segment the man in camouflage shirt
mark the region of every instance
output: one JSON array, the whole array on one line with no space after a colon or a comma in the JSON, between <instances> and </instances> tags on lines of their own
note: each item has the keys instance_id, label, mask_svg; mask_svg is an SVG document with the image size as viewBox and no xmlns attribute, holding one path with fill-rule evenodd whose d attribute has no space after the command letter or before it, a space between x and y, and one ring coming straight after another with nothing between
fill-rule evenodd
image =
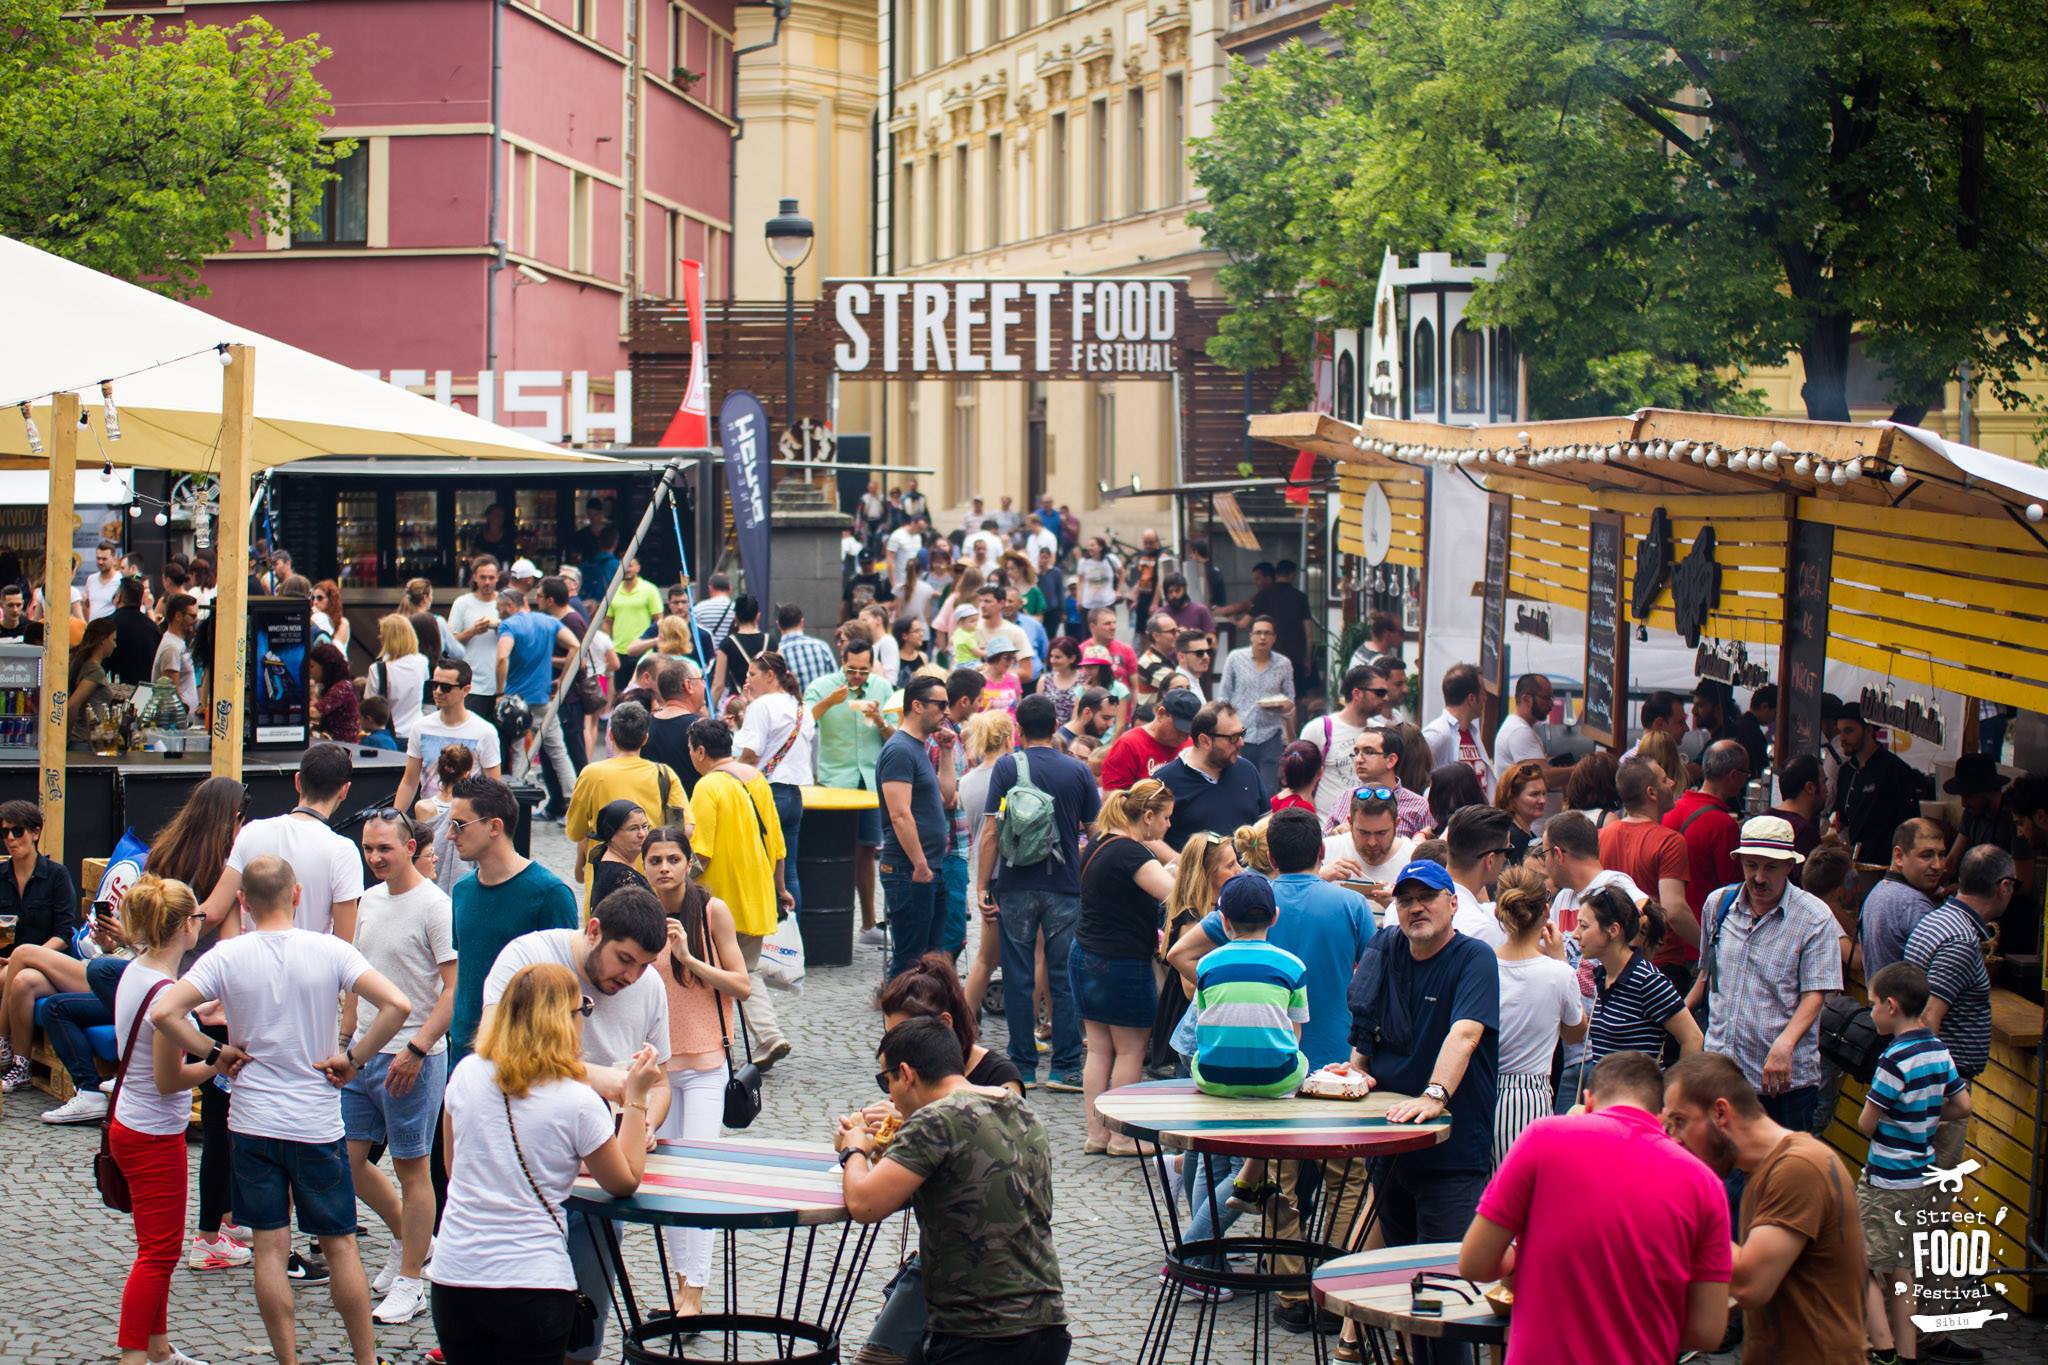
<instances>
[{"instance_id":1,"label":"man in camouflage shirt","mask_svg":"<svg viewBox=\"0 0 2048 1365\"><path fill-rule=\"evenodd\" d=\"M908 1115L879 1160L875 1134L858 1115L842 1120L838 1137L847 1210L860 1223L877 1222L910 1204L917 1214L928 1323L921 1359L928 1365L967 1361L980 1365L1064 1365L1070 1349L1060 1274L1051 1236L1052 1187L1047 1139L1038 1120L1014 1093L975 1088L965 1079L963 1051L953 1029L937 1018L914 1018L887 1031L878 1050L884 1069L877 1077L898 1112Z\"/></svg>"}]
</instances>

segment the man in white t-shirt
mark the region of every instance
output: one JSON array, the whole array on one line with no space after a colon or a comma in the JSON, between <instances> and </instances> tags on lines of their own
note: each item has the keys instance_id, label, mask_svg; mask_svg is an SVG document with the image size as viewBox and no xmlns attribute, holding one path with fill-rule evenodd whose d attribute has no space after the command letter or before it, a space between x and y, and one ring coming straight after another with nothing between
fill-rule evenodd
<instances>
[{"instance_id":1,"label":"man in white t-shirt","mask_svg":"<svg viewBox=\"0 0 2048 1365\"><path fill-rule=\"evenodd\" d=\"M414 1319L428 1304L423 1268L432 1238L436 1208L429 1163L447 1072L446 1038L453 1011L457 967L449 897L413 865L419 843L409 816L392 811L366 821L361 838L364 856L379 884L368 888L361 899L355 944L373 969L403 992L412 1005L401 1031L374 1053L366 1048L367 1027L356 1027L355 996L344 1002L342 1023L363 1066L341 1095L351 1172L359 1196L383 1219L392 1236L392 1257L372 1285L372 1293L386 1295L373 1314L376 1321L396 1325ZM386 1145L400 1184L397 1190L369 1159L373 1145Z\"/></svg>"},{"instance_id":2,"label":"man in white t-shirt","mask_svg":"<svg viewBox=\"0 0 2048 1365\"><path fill-rule=\"evenodd\" d=\"M95 547L95 572L87 576L84 582L84 615L88 621L112 614L116 606L116 595L121 578L119 568L120 554L119 547L112 542L103 540Z\"/></svg>"},{"instance_id":3,"label":"man in white t-shirt","mask_svg":"<svg viewBox=\"0 0 2048 1365\"><path fill-rule=\"evenodd\" d=\"M1495 917L1493 903L1486 899L1486 890L1496 882L1506 864L1512 818L1508 811L1489 806L1468 806L1453 813L1444 835L1447 848L1447 867L1452 879L1456 903L1453 928L1496 947L1506 941L1506 934Z\"/></svg>"},{"instance_id":4,"label":"man in white t-shirt","mask_svg":"<svg viewBox=\"0 0 2048 1365\"><path fill-rule=\"evenodd\" d=\"M1459 761L1472 768L1483 793L1491 794L1495 784L1495 770L1481 731L1480 718L1484 708L1485 692L1476 666L1460 662L1446 671L1442 684L1444 710L1423 729L1423 738L1430 748L1432 768Z\"/></svg>"},{"instance_id":5,"label":"man in white t-shirt","mask_svg":"<svg viewBox=\"0 0 2048 1365\"><path fill-rule=\"evenodd\" d=\"M1303 729L1301 738L1321 748L1324 762L1314 795L1317 812L1327 830L1341 826L1347 817L1351 791L1355 784L1352 751L1360 734L1377 718L1383 708L1386 693L1384 680L1375 671L1375 665L1367 664L1348 669L1342 681L1343 706L1338 711L1310 721Z\"/></svg>"},{"instance_id":6,"label":"man in white t-shirt","mask_svg":"<svg viewBox=\"0 0 2048 1365\"><path fill-rule=\"evenodd\" d=\"M254 860L266 856L282 857L295 871L301 893L296 899L298 925L315 933L332 933L346 943L353 943L358 903L363 891L362 862L354 844L331 829L331 818L347 797L353 768L347 747L323 741L308 747L294 782L301 801L289 814L246 823L237 836L215 888L201 909L209 921L221 925L222 938L231 937L243 928L233 913L245 870Z\"/></svg>"},{"instance_id":7,"label":"man in white t-shirt","mask_svg":"<svg viewBox=\"0 0 2048 1365\"><path fill-rule=\"evenodd\" d=\"M1354 790L1348 812L1348 825L1325 837L1319 874L1324 881L1362 883L1372 888L1361 892L1382 906L1390 901L1396 873L1412 859L1412 840L1397 836L1398 806L1392 795L1382 798L1371 795L1369 789Z\"/></svg>"},{"instance_id":8,"label":"man in white t-shirt","mask_svg":"<svg viewBox=\"0 0 2048 1365\"><path fill-rule=\"evenodd\" d=\"M189 641L199 622L200 612L196 599L180 592L171 596L164 604L164 629L151 668L151 680L170 679L188 713L196 716L199 702L196 684L196 672Z\"/></svg>"},{"instance_id":9,"label":"man in white t-shirt","mask_svg":"<svg viewBox=\"0 0 2048 1365\"><path fill-rule=\"evenodd\" d=\"M1502 771L1519 762L1545 759L1545 745L1536 724L1549 716L1552 702L1552 686L1548 677L1540 673L1526 673L1518 679L1514 693L1513 709L1502 721L1495 735L1492 752L1497 767Z\"/></svg>"},{"instance_id":10,"label":"man in white t-shirt","mask_svg":"<svg viewBox=\"0 0 2048 1365\"><path fill-rule=\"evenodd\" d=\"M664 1067L671 1053L666 989L649 970L669 945L671 925L658 899L646 888L626 886L602 900L581 930L542 930L513 939L501 950L484 987L479 1037L488 1029L492 1011L519 970L540 962L570 966L594 1006L584 1025L581 1054L588 1067L587 1082L614 1104L622 1100L625 1074L636 1052L649 1044ZM579 1211L568 1211L567 1239L579 1289L597 1304L598 1334L590 1345L569 1355L572 1360L595 1360L603 1353L605 1323L611 1316L611 1267L595 1253L592 1234ZM659 1085L649 1097L648 1132L657 1131L669 1107L671 1090Z\"/></svg>"},{"instance_id":11,"label":"man in white t-shirt","mask_svg":"<svg viewBox=\"0 0 2048 1365\"><path fill-rule=\"evenodd\" d=\"M344 1138L339 1089L355 1077L361 1064L395 1037L408 1015L410 1001L348 942L295 924L300 887L286 858L261 855L236 874L236 907L252 921L252 932L224 940L156 998L149 1016L154 1029L176 1047L155 1049L158 1085L175 1085L180 1052L215 1062L233 1079L235 1103L229 1117L237 1217L254 1233L256 1296L275 1360L296 1361L295 1305L287 1265L294 1212L300 1232L317 1238L328 1264L333 1302L344 1323L356 1365L377 1365L367 1282L356 1243L357 1209ZM347 990L376 1007L376 1017L348 1045L337 1049L338 997ZM225 1007L230 1044L216 1044L187 1016L211 999Z\"/></svg>"},{"instance_id":12,"label":"man in white t-shirt","mask_svg":"<svg viewBox=\"0 0 2048 1365\"><path fill-rule=\"evenodd\" d=\"M885 543L890 566L891 582L899 598L905 592L909 573L914 569L918 552L922 549L927 524L922 516L912 519L889 534Z\"/></svg>"},{"instance_id":13,"label":"man in white t-shirt","mask_svg":"<svg viewBox=\"0 0 2048 1365\"><path fill-rule=\"evenodd\" d=\"M1041 551L1051 553L1056 563L1060 552L1058 537L1046 527L1037 511L1026 514L1023 549L1027 562L1033 565L1038 564Z\"/></svg>"},{"instance_id":14,"label":"man in white t-shirt","mask_svg":"<svg viewBox=\"0 0 2048 1365\"><path fill-rule=\"evenodd\" d=\"M448 619L451 637L469 663L477 696L495 696L500 612L498 602L499 564L492 555L477 556L471 567L472 592L458 597L451 606Z\"/></svg>"},{"instance_id":15,"label":"man in white t-shirt","mask_svg":"<svg viewBox=\"0 0 2048 1365\"><path fill-rule=\"evenodd\" d=\"M407 764L393 801L394 808L410 813L415 800L434 797L439 789L438 762L441 752L456 743L469 748L475 760L471 773L501 780L501 741L495 726L466 710L473 674L467 659L438 660L433 670L430 688L437 710L423 715L407 743Z\"/></svg>"}]
</instances>

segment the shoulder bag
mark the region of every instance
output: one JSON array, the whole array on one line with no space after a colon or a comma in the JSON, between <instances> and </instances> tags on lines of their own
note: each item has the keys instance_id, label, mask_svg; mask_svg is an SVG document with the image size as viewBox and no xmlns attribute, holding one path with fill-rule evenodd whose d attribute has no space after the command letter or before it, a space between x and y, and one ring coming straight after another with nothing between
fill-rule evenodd
<instances>
[{"instance_id":1,"label":"shoulder bag","mask_svg":"<svg viewBox=\"0 0 2048 1365\"><path fill-rule=\"evenodd\" d=\"M1835 992L1826 997L1818 1022L1818 1045L1822 1057L1846 1074L1867 1085L1872 1079L1887 1041L1876 1029L1870 1007L1845 992Z\"/></svg>"},{"instance_id":2,"label":"shoulder bag","mask_svg":"<svg viewBox=\"0 0 2048 1365\"><path fill-rule=\"evenodd\" d=\"M122 1213L133 1213L132 1198L127 1178L111 1150L110 1133L126 1072L132 1059L140 1027L158 993L171 983L168 978L150 987L133 1019L117 1070L115 1084L105 1117L101 1122L100 1145L93 1164L95 1182L103 1204L111 1210Z\"/></svg>"},{"instance_id":3,"label":"shoulder bag","mask_svg":"<svg viewBox=\"0 0 2048 1365\"><path fill-rule=\"evenodd\" d=\"M735 999L733 1006L739 1021L743 1053L750 1059L743 1065L735 1064L730 1037L724 1021L724 1013L720 1011L722 1043L728 1065L729 1074L724 1093L722 1123L728 1129L743 1129L750 1126L761 1110L762 1071L751 1059L751 1045L746 1024L743 1005Z\"/></svg>"},{"instance_id":4,"label":"shoulder bag","mask_svg":"<svg viewBox=\"0 0 2048 1365\"><path fill-rule=\"evenodd\" d=\"M572 1353L590 1346L597 1339L598 1313L593 1299L579 1289L576 1293L576 1303L566 1350ZM554 1207L543 1195L527 1163L517 1132L509 1097L501 1089L501 1099L504 1104L508 1127L518 1160L529 1187L564 1239L565 1249L567 1241L566 1227Z\"/></svg>"},{"instance_id":5,"label":"shoulder bag","mask_svg":"<svg viewBox=\"0 0 2048 1365\"><path fill-rule=\"evenodd\" d=\"M776 769L793 747L800 734L805 712L800 701L796 708L790 733L776 752L760 769L764 777L771 778Z\"/></svg>"}]
</instances>

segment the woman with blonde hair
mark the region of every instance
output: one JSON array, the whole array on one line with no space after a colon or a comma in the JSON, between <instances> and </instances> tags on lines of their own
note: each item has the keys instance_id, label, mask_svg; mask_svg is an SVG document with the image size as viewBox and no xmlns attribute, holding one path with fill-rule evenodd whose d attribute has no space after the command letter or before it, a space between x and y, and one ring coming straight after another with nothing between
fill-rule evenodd
<instances>
[{"instance_id":1,"label":"woman with blonde hair","mask_svg":"<svg viewBox=\"0 0 2048 1365\"><path fill-rule=\"evenodd\" d=\"M1173 793L1158 779L1146 778L1104 797L1092 845L1080 871L1081 916L1067 964L1075 1006L1084 1026L1086 1057L1082 1081L1088 1133L1084 1152L1136 1156L1137 1146L1127 1138L1111 1138L1094 1105L1101 1091L1135 1083L1142 1078L1145 1054L1157 1002L1152 963L1159 949L1163 903L1173 894L1173 876L1159 857L1174 805Z\"/></svg>"},{"instance_id":2,"label":"woman with blonde hair","mask_svg":"<svg viewBox=\"0 0 2048 1365\"><path fill-rule=\"evenodd\" d=\"M1231 835L1238 859L1242 867L1270 878L1277 875L1266 847L1266 830L1270 815L1251 825L1241 826Z\"/></svg>"},{"instance_id":3,"label":"woman with blonde hair","mask_svg":"<svg viewBox=\"0 0 2048 1365\"><path fill-rule=\"evenodd\" d=\"M567 966L544 962L519 969L485 1020L474 1049L450 1074L444 1097L444 1126L449 1182L433 1265L433 1327L449 1365L558 1365L568 1350L578 1298L562 1209L582 1168L612 1197L630 1197L641 1184L648 1144L647 1102L664 1078L652 1045L642 1045L624 1076L622 1122L614 1135L611 1108L588 1083L580 1052L583 1029L595 1005Z\"/></svg>"},{"instance_id":4,"label":"woman with blonde hair","mask_svg":"<svg viewBox=\"0 0 2048 1365\"><path fill-rule=\"evenodd\" d=\"M961 739L970 767L958 782L958 798L970 839L967 855L969 882L965 902L969 907L982 904L976 880L980 841L994 762L1015 747L1016 725L1011 713L1000 711L984 711L971 716L964 727ZM998 925L984 920L965 988L967 999L978 1014L994 973L1000 965L1001 934Z\"/></svg>"},{"instance_id":5,"label":"woman with blonde hair","mask_svg":"<svg viewBox=\"0 0 2048 1365\"><path fill-rule=\"evenodd\" d=\"M157 992L175 980L184 954L192 948L201 919L194 891L184 883L146 874L129 890L122 903L123 933L140 954L122 971L115 995L114 1023L117 1045L125 1049L118 1072L105 1140L130 1189L136 1253L122 1293L116 1340L122 1365L204 1365L172 1347L167 1336L169 1291L183 1246L188 1183L186 1131L190 1118L192 1088L212 1080L223 1069L232 1072L244 1055L232 1047L219 1049L213 1064L189 1062L174 1044L158 1057L147 1011Z\"/></svg>"},{"instance_id":6,"label":"woman with blonde hair","mask_svg":"<svg viewBox=\"0 0 2048 1365\"><path fill-rule=\"evenodd\" d=\"M1161 958L1217 906L1223 885L1244 870L1233 838L1199 830L1190 836L1180 853L1178 869L1167 905L1167 925L1161 941ZM1164 973L1155 1023L1152 1061L1163 1064L1158 1032L1163 1023L1168 1027L1166 1052L1179 1054L1175 1075L1187 1076L1194 1049L1192 1003L1194 981L1170 969Z\"/></svg>"},{"instance_id":7,"label":"woman with blonde hair","mask_svg":"<svg viewBox=\"0 0 2048 1365\"><path fill-rule=\"evenodd\" d=\"M670 657L692 656L694 652L690 635L690 625L685 617L679 615L660 617L657 628L656 653Z\"/></svg>"},{"instance_id":8,"label":"woman with blonde hair","mask_svg":"<svg viewBox=\"0 0 2048 1365\"><path fill-rule=\"evenodd\" d=\"M394 613L379 620L380 653L368 670L365 697L383 697L390 703L393 729L401 740L410 740L420 724L427 680L431 672L431 663L420 649L418 636L411 621L406 616Z\"/></svg>"},{"instance_id":9,"label":"woman with blonde hair","mask_svg":"<svg viewBox=\"0 0 2048 1365\"><path fill-rule=\"evenodd\" d=\"M1585 1037L1589 1023L1575 970L1567 961L1563 938L1549 914L1544 874L1532 866L1510 867L1500 875L1493 913L1507 937L1495 947L1498 962L1500 1009L1498 1084L1492 1158L1496 1168L1524 1128L1553 1112L1555 1089L1550 1066L1558 1043L1576 1044Z\"/></svg>"}]
</instances>

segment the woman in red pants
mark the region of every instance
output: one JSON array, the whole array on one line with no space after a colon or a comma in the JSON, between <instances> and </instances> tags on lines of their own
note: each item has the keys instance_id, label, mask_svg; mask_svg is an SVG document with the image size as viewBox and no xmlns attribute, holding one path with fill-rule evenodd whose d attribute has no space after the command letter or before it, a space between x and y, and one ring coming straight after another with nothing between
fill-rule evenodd
<instances>
[{"instance_id":1,"label":"woman in red pants","mask_svg":"<svg viewBox=\"0 0 2048 1365\"><path fill-rule=\"evenodd\" d=\"M122 917L127 939L142 953L122 976L115 1004L115 1035L126 1051L111 1114L109 1142L131 1192L137 1252L123 1292L118 1331L121 1365L206 1365L178 1351L167 1338L169 1284L183 1248L187 1186L186 1128L190 1117L192 1088L233 1067L242 1054L232 1047L217 1044L206 1062L193 1063L171 1050L159 1060L147 1009L156 992L176 977L182 955L192 948L200 919L195 893L184 883L151 875L140 879L123 900Z\"/></svg>"}]
</instances>

